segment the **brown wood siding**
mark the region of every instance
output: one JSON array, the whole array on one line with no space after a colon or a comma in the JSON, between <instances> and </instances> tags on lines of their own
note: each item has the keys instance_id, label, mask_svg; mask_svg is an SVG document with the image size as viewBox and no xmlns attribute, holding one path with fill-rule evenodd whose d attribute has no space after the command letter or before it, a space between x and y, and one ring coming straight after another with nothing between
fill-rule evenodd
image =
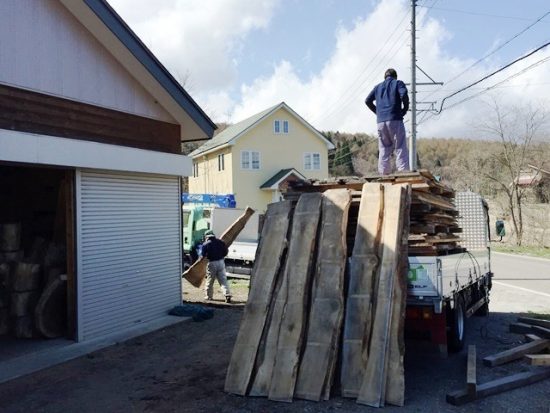
<instances>
[{"instance_id":1,"label":"brown wood siding","mask_svg":"<svg viewBox=\"0 0 550 413\"><path fill-rule=\"evenodd\" d=\"M173 124L96 106L4 85L0 85L0 128L20 131L117 145L177 154L181 153L180 146L180 125Z\"/></svg>"}]
</instances>

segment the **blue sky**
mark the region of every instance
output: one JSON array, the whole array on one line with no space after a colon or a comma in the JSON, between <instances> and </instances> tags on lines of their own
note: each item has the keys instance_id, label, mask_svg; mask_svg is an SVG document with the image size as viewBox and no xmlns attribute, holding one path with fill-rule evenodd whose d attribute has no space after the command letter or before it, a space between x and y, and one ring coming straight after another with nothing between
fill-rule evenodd
<instances>
[{"instance_id":1,"label":"blue sky","mask_svg":"<svg viewBox=\"0 0 550 413\"><path fill-rule=\"evenodd\" d=\"M406 0L213 0L206 2L199 0L109 0L113 6L215 121L236 122L283 100L319 129L374 133L375 121L364 105L363 99L389 66L395 67L403 80L409 81L410 2ZM439 102L445 96L550 40L550 15L491 56L472 68L471 64L496 48L550 10L548 0L484 0L418 0L418 65L439 81L447 82L466 69L462 76L442 88L420 87L419 97ZM549 61L532 68L481 97L460 105L439 116L425 120L419 128L420 136L470 136L475 133L471 124L483 114L489 96L505 105L531 104L548 106L550 65ZM544 57L550 57L550 47L449 102L456 102L521 70Z\"/></svg>"}]
</instances>

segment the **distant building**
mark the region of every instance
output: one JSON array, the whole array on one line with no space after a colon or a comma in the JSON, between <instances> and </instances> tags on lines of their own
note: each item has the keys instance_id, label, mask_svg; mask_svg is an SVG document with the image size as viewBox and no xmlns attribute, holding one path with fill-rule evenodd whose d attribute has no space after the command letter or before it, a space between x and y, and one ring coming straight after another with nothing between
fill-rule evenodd
<instances>
[{"instance_id":1,"label":"distant building","mask_svg":"<svg viewBox=\"0 0 550 413\"><path fill-rule=\"evenodd\" d=\"M196 193L234 194L237 202L237 207L251 206L260 213L264 212L269 203L279 201L282 193L291 181L305 179L328 179L328 151L334 148L333 144L286 104L282 102L236 124L230 126L190 154L193 160L193 176L189 178L189 192Z\"/></svg>"}]
</instances>

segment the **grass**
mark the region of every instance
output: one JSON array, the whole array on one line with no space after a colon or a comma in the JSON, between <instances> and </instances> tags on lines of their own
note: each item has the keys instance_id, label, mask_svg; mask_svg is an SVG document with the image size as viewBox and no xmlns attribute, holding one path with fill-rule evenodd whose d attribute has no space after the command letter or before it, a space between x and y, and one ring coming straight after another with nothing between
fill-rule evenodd
<instances>
[{"instance_id":1,"label":"grass","mask_svg":"<svg viewBox=\"0 0 550 413\"><path fill-rule=\"evenodd\" d=\"M550 320L550 313L537 313L530 311L526 312L528 313L522 313L522 316L536 319L545 320Z\"/></svg>"},{"instance_id":2,"label":"grass","mask_svg":"<svg viewBox=\"0 0 550 413\"><path fill-rule=\"evenodd\" d=\"M546 258L550 259L550 248L546 247L524 246L518 246L503 244L491 243L491 249L496 252L508 253L515 254Z\"/></svg>"}]
</instances>

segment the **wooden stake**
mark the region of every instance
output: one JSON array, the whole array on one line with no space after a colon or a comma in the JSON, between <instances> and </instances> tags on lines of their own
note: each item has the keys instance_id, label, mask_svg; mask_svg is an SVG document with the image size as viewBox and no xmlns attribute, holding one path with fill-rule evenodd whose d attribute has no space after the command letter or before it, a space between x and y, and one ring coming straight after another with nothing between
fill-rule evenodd
<instances>
[{"instance_id":1,"label":"wooden stake","mask_svg":"<svg viewBox=\"0 0 550 413\"><path fill-rule=\"evenodd\" d=\"M522 358L524 355L529 354L536 353L550 347L550 340L543 339L537 340L521 345L500 353L483 358L483 362L486 366L490 366L492 367L504 364L508 362Z\"/></svg>"}]
</instances>

